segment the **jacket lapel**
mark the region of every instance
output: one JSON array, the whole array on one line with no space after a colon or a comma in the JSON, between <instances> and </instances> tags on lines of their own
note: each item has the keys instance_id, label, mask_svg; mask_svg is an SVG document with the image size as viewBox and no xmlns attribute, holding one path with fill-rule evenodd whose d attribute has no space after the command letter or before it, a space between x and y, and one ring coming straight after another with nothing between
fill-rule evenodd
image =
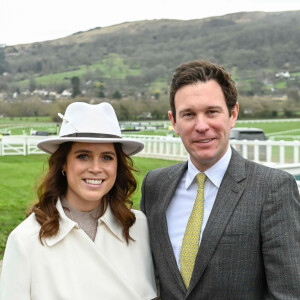
<instances>
[{"instance_id":1,"label":"jacket lapel","mask_svg":"<svg viewBox=\"0 0 300 300\"><path fill-rule=\"evenodd\" d=\"M185 288L177 265L172 246L169 236L168 232L168 228L166 216L166 210L175 192L180 180L184 174L187 168L187 163L183 163L174 166L170 171L166 177L162 179L161 189L158 196L161 200L158 205L157 210L155 226L157 236L159 240L160 246L164 256L174 277L175 277L180 288L185 292Z\"/></svg>"},{"instance_id":2,"label":"jacket lapel","mask_svg":"<svg viewBox=\"0 0 300 300\"><path fill-rule=\"evenodd\" d=\"M194 271L191 280L187 295L190 293L200 279L212 256L233 213L244 191L244 188L242 182L245 178L245 160L234 150L232 150L232 158L223 179L220 187L212 210L206 226L203 235L196 259Z\"/></svg>"}]
</instances>

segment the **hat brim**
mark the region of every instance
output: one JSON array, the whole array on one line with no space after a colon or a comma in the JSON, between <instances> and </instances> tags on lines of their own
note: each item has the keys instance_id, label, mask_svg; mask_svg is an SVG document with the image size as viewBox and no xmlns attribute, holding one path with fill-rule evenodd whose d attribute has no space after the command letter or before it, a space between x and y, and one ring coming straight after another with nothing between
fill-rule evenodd
<instances>
[{"instance_id":1,"label":"hat brim","mask_svg":"<svg viewBox=\"0 0 300 300\"><path fill-rule=\"evenodd\" d=\"M55 138L47 139L40 141L37 145L38 148L43 151L50 154L54 153L59 147L60 144L67 142L71 142L94 143L118 143L122 144L122 149L124 153L130 156L131 155L137 154L138 152L142 151L144 147L144 143L136 140L127 139L119 138L97 138L77 137L58 137L60 138Z\"/></svg>"}]
</instances>

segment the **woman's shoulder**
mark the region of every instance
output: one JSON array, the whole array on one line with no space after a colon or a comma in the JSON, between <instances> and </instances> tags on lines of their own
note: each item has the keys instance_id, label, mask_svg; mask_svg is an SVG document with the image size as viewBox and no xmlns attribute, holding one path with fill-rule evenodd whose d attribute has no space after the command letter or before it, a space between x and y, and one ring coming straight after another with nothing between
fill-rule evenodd
<instances>
[{"instance_id":1,"label":"woman's shoulder","mask_svg":"<svg viewBox=\"0 0 300 300\"><path fill-rule=\"evenodd\" d=\"M25 240L30 237L39 233L40 227L39 223L36 220L35 215L34 213L30 215L17 226L10 234L10 236L19 236L20 238Z\"/></svg>"},{"instance_id":2,"label":"woman's shoulder","mask_svg":"<svg viewBox=\"0 0 300 300\"><path fill-rule=\"evenodd\" d=\"M148 226L146 217L142 211L132 209L131 211L135 214L136 219L135 222L130 229L130 233L137 236L134 237L134 239L138 238L136 237L141 235L143 236L146 234L148 234Z\"/></svg>"},{"instance_id":3,"label":"woman's shoulder","mask_svg":"<svg viewBox=\"0 0 300 300\"><path fill-rule=\"evenodd\" d=\"M135 214L136 220L142 220L146 221L146 217L144 213L142 211L134 209L131 209L131 211Z\"/></svg>"}]
</instances>

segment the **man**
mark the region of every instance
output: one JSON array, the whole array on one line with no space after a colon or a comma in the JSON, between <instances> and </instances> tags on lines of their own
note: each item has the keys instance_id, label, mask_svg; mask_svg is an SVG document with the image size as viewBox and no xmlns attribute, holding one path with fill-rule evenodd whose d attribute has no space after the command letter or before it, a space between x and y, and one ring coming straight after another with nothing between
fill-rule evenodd
<instances>
[{"instance_id":1,"label":"man","mask_svg":"<svg viewBox=\"0 0 300 300\"><path fill-rule=\"evenodd\" d=\"M151 245L159 281L162 300L239 299L243 300L274 299L300 299L300 203L299 194L295 179L288 173L260 165L245 159L229 146L229 135L237 120L239 108L237 101L237 89L229 74L221 67L206 61L194 61L180 65L173 76L170 91L170 105L169 118L176 132L180 137L189 155L188 161L166 168L150 171L145 177L142 188L141 208L147 216L149 225ZM198 176L202 178L202 183L197 183L195 178L198 173L206 174ZM196 252L192 250L196 242Z\"/></svg>"}]
</instances>

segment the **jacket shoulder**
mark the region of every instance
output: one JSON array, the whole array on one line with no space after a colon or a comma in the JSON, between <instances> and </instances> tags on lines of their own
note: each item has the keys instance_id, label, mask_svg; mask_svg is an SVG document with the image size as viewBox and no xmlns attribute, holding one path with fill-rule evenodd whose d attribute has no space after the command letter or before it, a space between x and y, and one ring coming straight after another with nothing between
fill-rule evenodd
<instances>
[{"instance_id":1,"label":"jacket shoulder","mask_svg":"<svg viewBox=\"0 0 300 300\"><path fill-rule=\"evenodd\" d=\"M253 181L253 184L259 182L264 182L268 181L270 182L275 181L273 182L281 181L285 179L289 181L295 181L295 178L289 173L285 171L255 162L244 158L233 149L231 158L226 174L238 182L245 180L249 181Z\"/></svg>"},{"instance_id":2,"label":"jacket shoulder","mask_svg":"<svg viewBox=\"0 0 300 300\"><path fill-rule=\"evenodd\" d=\"M132 209L130 210L134 213L137 220L146 221L146 217L144 213L143 212L139 210Z\"/></svg>"},{"instance_id":3,"label":"jacket shoulder","mask_svg":"<svg viewBox=\"0 0 300 300\"><path fill-rule=\"evenodd\" d=\"M272 178L273 180L277 179L277 178L282 180L283 178L295 180L295 178L289 173L283 170L275 168L261 164L248 160L246 160L246 169L256 174L256 176L264 176Z\"/></svg>"},{"instance_id":4,"label":"jacket shoulder","mask_svg":"<svg viewBox=\"0 0 300 300\"><path fill-rule=\"evenodd\" d=\"M18 225L10 234L11 237L16 236L17 236L23 240L26 240L32 237L32 236L36 237L39 232L40 228L40 226L38 222L36 221L35 214L33 213L27 218Z\"/></svg>"},{"instance_id":5,"label":"jacket shoulder","mask_svg":"<svg viewBox=\"0 0 300 300\"><path fill-rule=\"evenodd\" d=\"M180 172L185 169L186 169L187 165L187 162L186 162L176 164L166 167L162 168L154 169L148 172L147 176L146 174L147 179L154 178L158 178L161 176L166 176L169 174L173 174L179 172Z\"/></svg>"}]
</instances>

